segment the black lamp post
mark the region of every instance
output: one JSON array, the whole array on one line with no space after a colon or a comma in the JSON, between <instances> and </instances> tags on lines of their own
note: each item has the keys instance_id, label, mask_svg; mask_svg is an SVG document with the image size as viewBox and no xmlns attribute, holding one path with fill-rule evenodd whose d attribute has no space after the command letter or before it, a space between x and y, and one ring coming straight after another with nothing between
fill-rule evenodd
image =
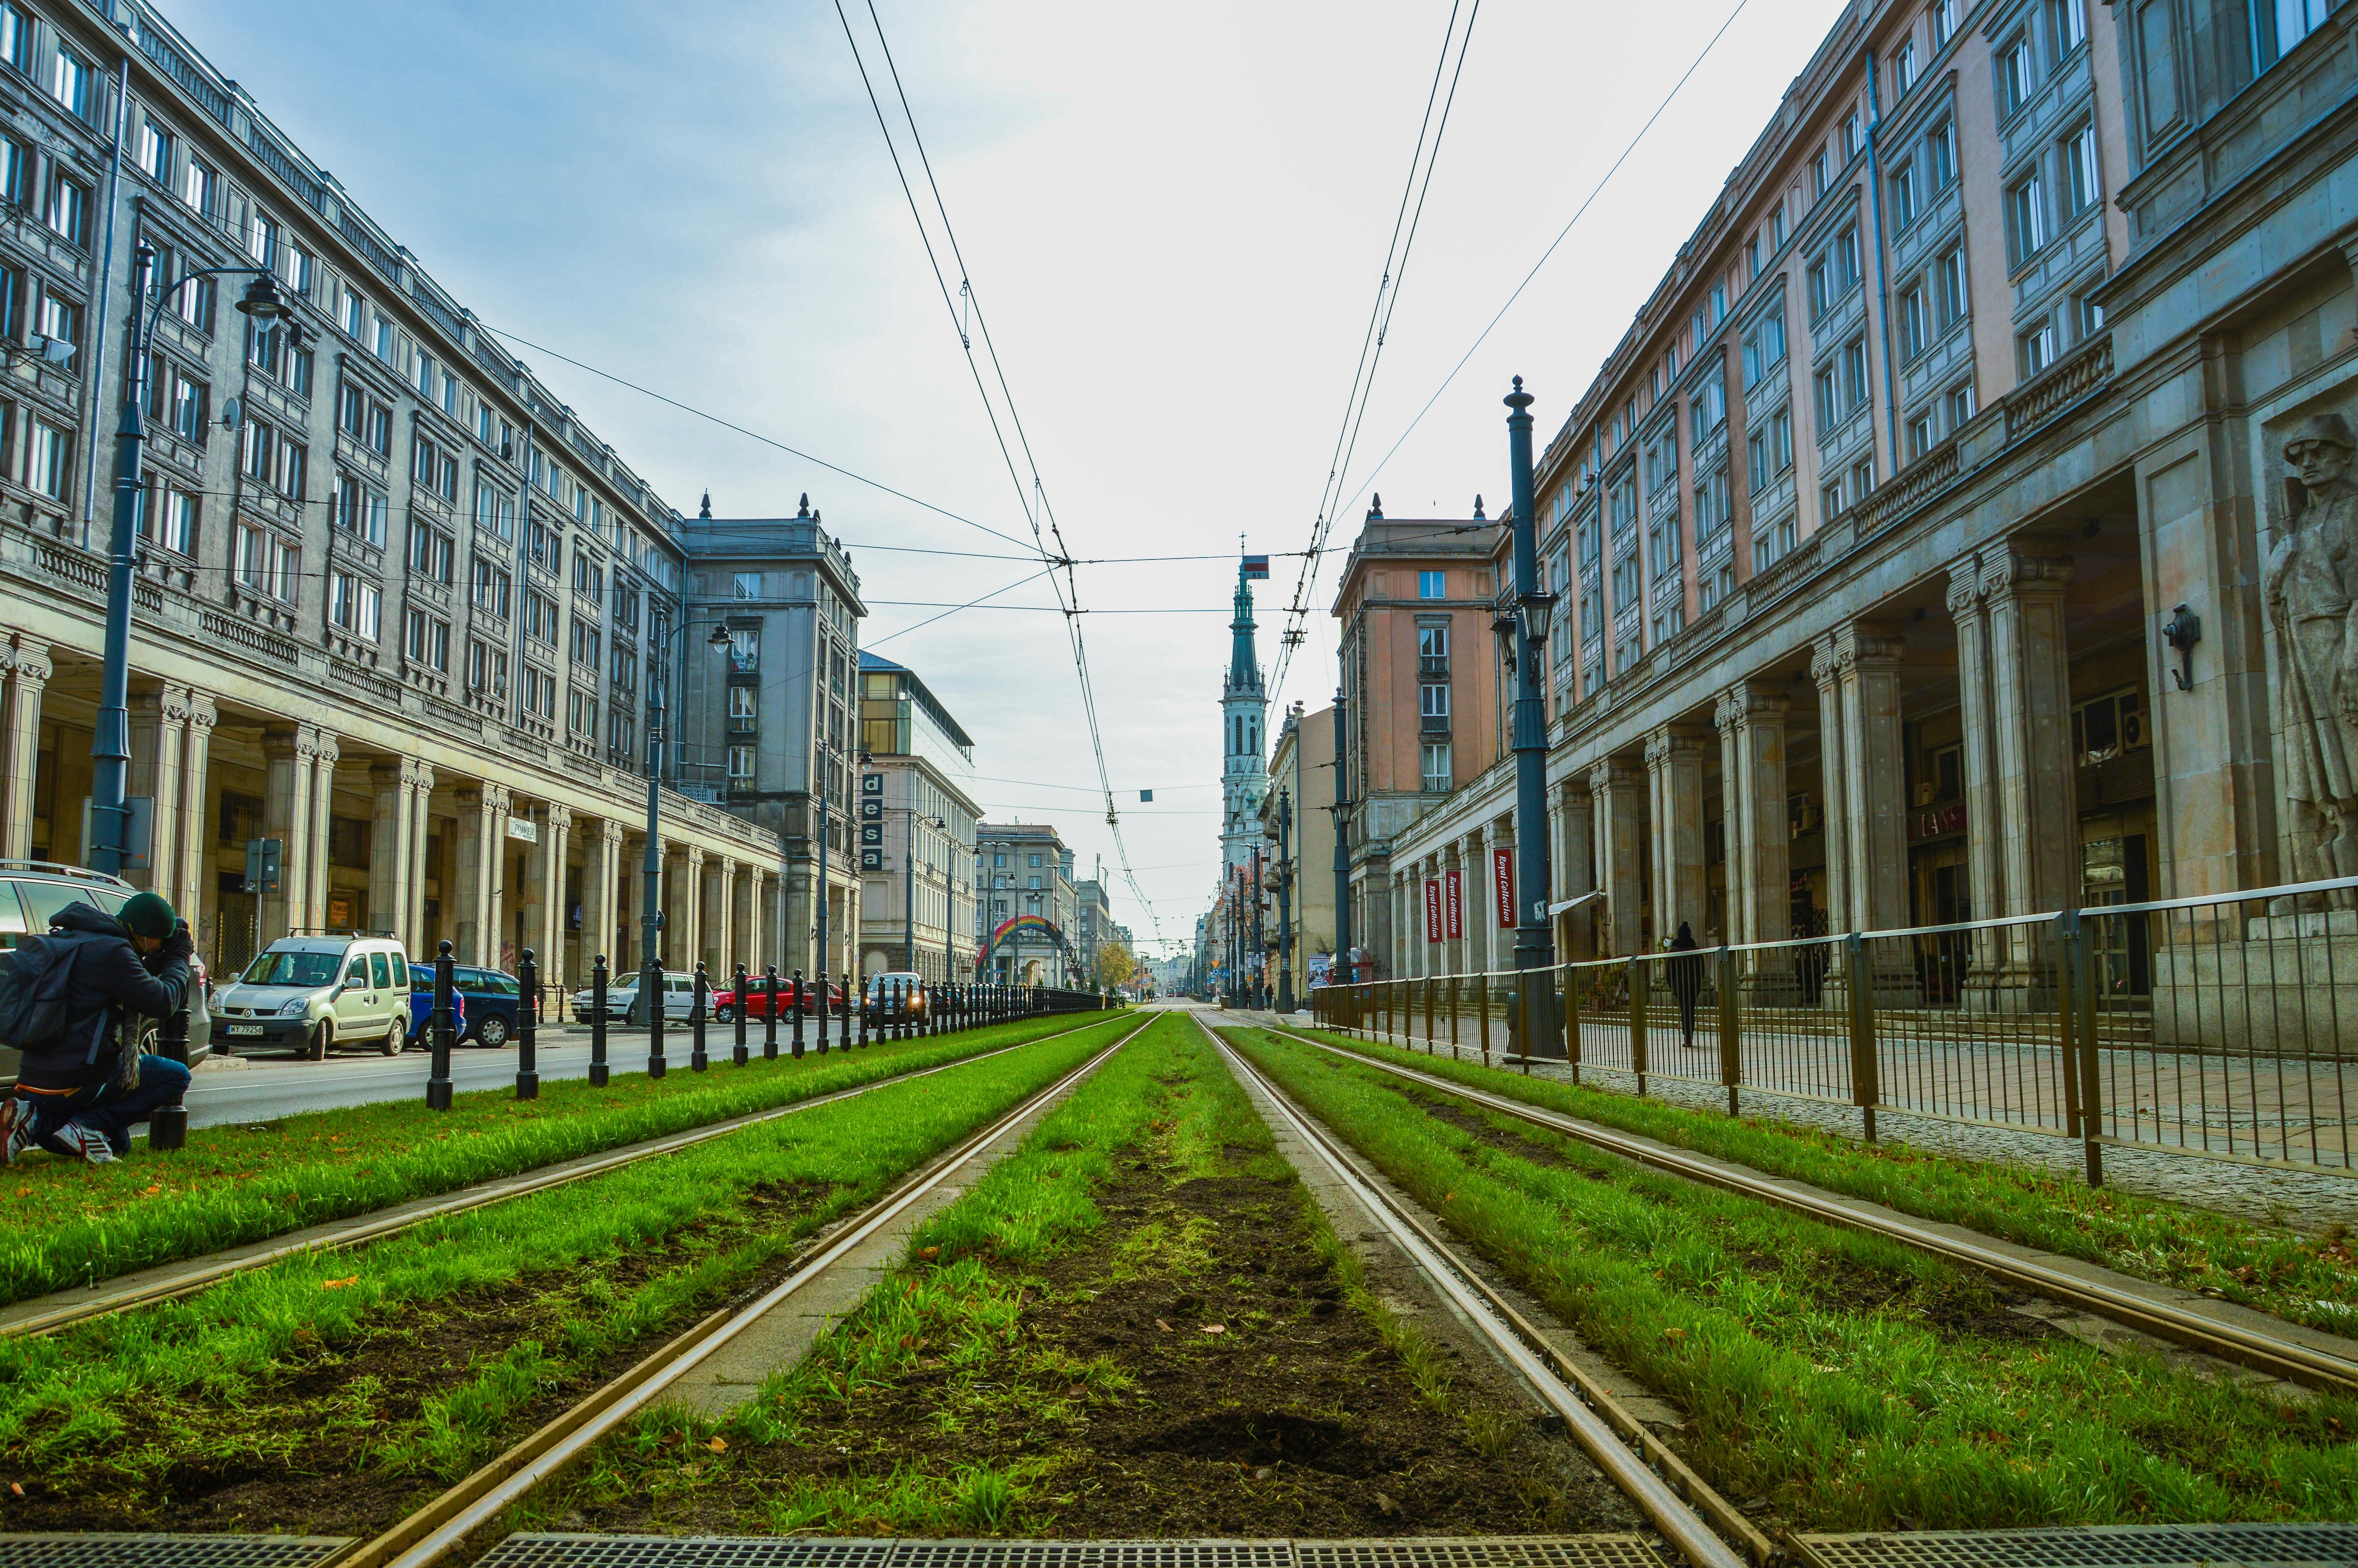
<instances>
[{"instance_id":1,"label":"black lamp post","mask_svg":"<svg viewBox=\"0 0 2358 1568\"><path fill-rule=\"evenodd\" d=\"M1291 921L1291 889L1293 879L1290 843L1291 809L1289 791L1282 785L1278 805L1279 853L1276 872L1279 929L1278 943L1280 964L1278 974L1276 1006L1281 1014L1295 1011L1295 998L1292 983L1291 952L1293 942Z\"/></svg>"},{"instance_id":2,"label":"black lamp post","mask_svg":"<svg viewBox=\"0 0 2358 1568\"><path fill-rule=\"evenodd\" d=\"M250 275L253 278L235 308L264 323L292 317L269 269L253 265L192 269L157 294L146 311L138 317L131 369L117 431L117 469L108 559L108 598L100 707L92 740L92 828L94 842L84 849L90 870L119 876L126 850L128 744L127 683L134 553L140 499L145 427L144 406L154 332L163 307L192 281L213 276ZM146 299L157 253L145 243L137 249L134 299Z\"/></svg>"},{"instance_id":3,"label":"black lamp post","mask_svg":"<svg viewBox=\"0 0 2358 1568\"><path fill-rule=\"evenodd\" d=\"M665 741L661 724L651 719L648 738L647 811L643 861L643 946L641 979L633 1002L633 1011L641 1011L655 1043L661 1039L664 969L659 956L659 935L663 924L661 899L662 860L659 820L662 766ZM731 648L734 643L725 622L716 622L706 646L716 651ZM691 622L683 618L679 629L683 641ZM656 716L669 711L669 703L654 708ZM651 1065L651 1076L662 1076L662 1069ZM661 1055L658 1051L651 1053L651 1064Z\"/></svg>"},{"instance_id":4,"label":"black lamp post","mask_svg":"<svg viewBox=\"0 0 2358 1568\"><path fill-rule=\"evenodd\" d=\"M1526 1057L1555 1054L1552 987L1541 976L1554 962L1550 919L1549 828L1546 815L1546 740L1543 699L1539 687L1555 595L1542 589L1537 561L1531 403L1519 375L1508 398L1512 497L1511 526L1515 611L1499 619L1519 622L1512 741L1517 762L1516 856L1518 1003L1521 1051Z\"/></svg>"}]
</instances>

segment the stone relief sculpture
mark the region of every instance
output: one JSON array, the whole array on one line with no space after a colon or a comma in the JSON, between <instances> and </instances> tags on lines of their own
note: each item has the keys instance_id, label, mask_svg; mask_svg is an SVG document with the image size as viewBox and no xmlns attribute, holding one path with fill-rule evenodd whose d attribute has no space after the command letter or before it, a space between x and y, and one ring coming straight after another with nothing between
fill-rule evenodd
<instances>
[{"instance_id":1,"label":"stone relief sculpture","mask_svg":"<svg viewBox=\"0 0 2358 1568\"><path fill-rule=\"evenodd\" d=\"M2283 453L2295 476L2287 480L2287 521L2270 549L2263 587L2276 664L2275 694L2284 787L2289 806L2290 881L2306 881L2358 875L2358 488L2352 472L2358 447L2342 416L2329 414L2307 419L2284 445ZM2342 890L2330 900L2335 907L2358 907L2353 890ZM2327 901L2304 900L2312 908Z\"/></svg>"}]
</instances>

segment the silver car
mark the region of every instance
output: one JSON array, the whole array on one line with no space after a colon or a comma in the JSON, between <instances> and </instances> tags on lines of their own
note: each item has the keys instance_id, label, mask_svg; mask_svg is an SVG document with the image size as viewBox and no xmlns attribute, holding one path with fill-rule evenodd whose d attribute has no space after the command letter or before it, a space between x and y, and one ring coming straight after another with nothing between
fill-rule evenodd
<instances>
[{"instance_id":1,"label":"silver car","mask_svg":"<svg viewBox=\"0 0 2358 1568\"><path fill-rule=\"evenodd\" d=\"M694 1006L694 976L686 972L665 971L664 975L665 1016L667 1022L687 1022ZM609 1022L627 1022L637 999L640 973L633 971L610 983L606 994L606 1012ZM594 998L592 990L586 989L574 992L570 1000L571 1015L577 1023L590 1022Z\"/></svg>"},{"instance_id":2,"label":"silver car","mask_svg":"<svg viewBox=\"0 0 2358 1568\"><path fill-rule=\"evenodd\" d=\"M86 903L109 914L117 914L136 888L121 879L59 863L17 860L0 860L0 950L13 949L25 935L45 934L57 913L71 903ZM188 1059L192 1065L210 1054L211 1023L207 1005L211 980L200 962L192 958ZM19 1055L13 1048L0 1047L0 1085L15 1084ZM153 1026L143 1039L144 1049L154 1050Z\"/></svg>"},{"instance_id":3,"label":"silver car","mask_svg":"<svg viewBox=\"0 0 2358 1568\"><path fill-rule=\"evenodd\" d=\"M317 1062L337 1048L373 1048L389 1056L400 1053L409 1024L411 987L405 948L396 938L353 934L308 934L283 937L254 959L235 981L221 988L215 1005L225 1043L237 1051L284 1050Z\"/></svg>"}]
</instances>

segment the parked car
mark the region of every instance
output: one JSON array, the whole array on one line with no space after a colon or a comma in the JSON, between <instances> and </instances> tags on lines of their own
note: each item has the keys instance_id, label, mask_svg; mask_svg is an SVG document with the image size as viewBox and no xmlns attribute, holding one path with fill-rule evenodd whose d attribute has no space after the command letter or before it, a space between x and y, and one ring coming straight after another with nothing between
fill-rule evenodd
<instances>
[{"instance_id":1,"label":"parked car","mask_svg":"<svg viewBox=\"0 0 2358 1568\"><path fill-rule=\"evenodd\" d=\"M694 1000L694 975L674 971L664 971L665 1015L667 1021L685 1022L689 1018ZM633 971L609 983L607 993L607 1018L610 1022L626 1022L636 1000L640 973ZM590 1022L593 992L587 989L575 992L570 1000L571 1013L577 1024Z\"/></svg>"},{"instance_id":2,"label":"parked car","mask_svg":"<svg viewBox=\"0 0 2358 1568\"><path fill-rule=\"evenodd\" d=\"M350 933L296 933L273 943L233 983L221 988L215 1004L226 1044L240 1050L284 1050L316 1062L339 1047L373 1047L388 1055L399 1054L407 1033L411 989L409 968L402 943L390 936Z\"/></svg>"},{"instance_id":3,"label":"parked car","mask_svg":"<svg viewBox=\"0 0 2358 1568\"><path fill-rule=\"evenodd\" d=\"M711 999L714 1021L725 1023L733 1022L738 1003L733 982L728 989L714 990ZM749 976L746 1007L748 1018L761 1019L768 1015L769 1000L766 985L757 983ZM795 985L792 979L781 978L777 996L778 1011L782 1019L790 1016L795 1001ZM806 1016L815 1017L820 1005L819 987L817 981L806 979L801 984ZM831 980L827 985L827 1003L832 1014L840 1014L844 1008L845 994L840 985Z\"/></svg>"},{"instance_id":4,"label":"parked car","mask_svg":"<svg viewBox=\"0 0 2358 1568\"><path fill-rule=\"evenodd\" d=\"M433 1005L433 988L429 978L421 989L418 984L419 977L428 975L425 969L412 969L413 988L410 1000L410 1021L405 1045L430 1050L432 1042L427 1032L430 1026ZM465 993L454 990L452 1000L454 1037L463 1039L467 1026Z\"/></svg>"},{"instance_id":5,"label":"parked car","mask_svg":"<svg viewBox=\"0 0 2358 1568\"><path fill-rule=\"evenodd\" d=\"M0 860L0 951L12 950L25 935L45 934L56 914L70 903L87 903L109 914L115 914L136 889L121 879L59 863L19 860ZM188 1054L192 1065L210 1054L212 1022L208 1003L211 995L211 977L201 961L192 958ZM15 1085L19 1053L0 1046L0 1087ZM154 1050L152 1028L142 1039L146 1049Z\"/></svg>"},{"instance_id":6,"label":"parked car","mask_svg":"<svg viewBox=\"0 0 2358 1568\"><path fill-rule=\"evenodd\" d=\"M462 965L453 965L453 989L455 1038L462 1042L469 1040L495 1050L503 1046L521 1024L521 982L503 971ZM421 1019L430 1013L436 977L430 965L412 968L413 1019L410 1038L412 1044L428 1044ZM425 999L422 1011L415 999Z\"/></svg>"},{"instance_id":7,"label":"parked car","mask_svg":"<svg viewBox=\"0 0 2358 1568\"><path fill-rule=\"evenodd\" d=\"M888 971L869 976L862 1003L863 1016L870 1024L925 1020L930 1008L930 995L921 976L912 971Z\"/></svg>"}]
</instances>

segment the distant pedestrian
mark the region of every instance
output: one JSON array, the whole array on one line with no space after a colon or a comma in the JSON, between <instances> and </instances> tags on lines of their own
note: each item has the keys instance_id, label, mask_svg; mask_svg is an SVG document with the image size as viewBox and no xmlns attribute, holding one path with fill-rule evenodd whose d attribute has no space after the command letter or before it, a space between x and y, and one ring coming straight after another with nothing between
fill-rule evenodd
<instances>
[{"instance_id":1,"label":"distant pedestrian","mask_svg":"<svg viewBox=\"0 0 2358 1568\"><path fill-rule=\"evenodd\" d=\"M118 918L80 901L59 911L47 935L24 938L11 956L16 969L0 1022L22 1054L16 1091L0 1108L0 1149L8 1163L35 1143L53 1153L95 1164L110 1162L130 1152L129 1130L159 1108L179 1103L189 1081L189 1068L171 1058L137 1053L143 1020L166 1021L181 1008L188 994L193 943L185 922L155 892L139 892L126 901Z\"/></svg>"},{"instance_id":2,"label":"distant pedestrian","mask_svg":"<svg viewBox=\"0 0 2358 1568\"><path fill-rule=\"evenodd\" d=\"M1699 945L1688 923L1681 922L1675 938L1669 944L1669 951L1681 956L1670 959L1668 979L1679 1007L1683 1046L1693 1047L1698 1001L1703 986L1704 971L1703 960L1696 954Z\"/></svg>"}]
</instances>

